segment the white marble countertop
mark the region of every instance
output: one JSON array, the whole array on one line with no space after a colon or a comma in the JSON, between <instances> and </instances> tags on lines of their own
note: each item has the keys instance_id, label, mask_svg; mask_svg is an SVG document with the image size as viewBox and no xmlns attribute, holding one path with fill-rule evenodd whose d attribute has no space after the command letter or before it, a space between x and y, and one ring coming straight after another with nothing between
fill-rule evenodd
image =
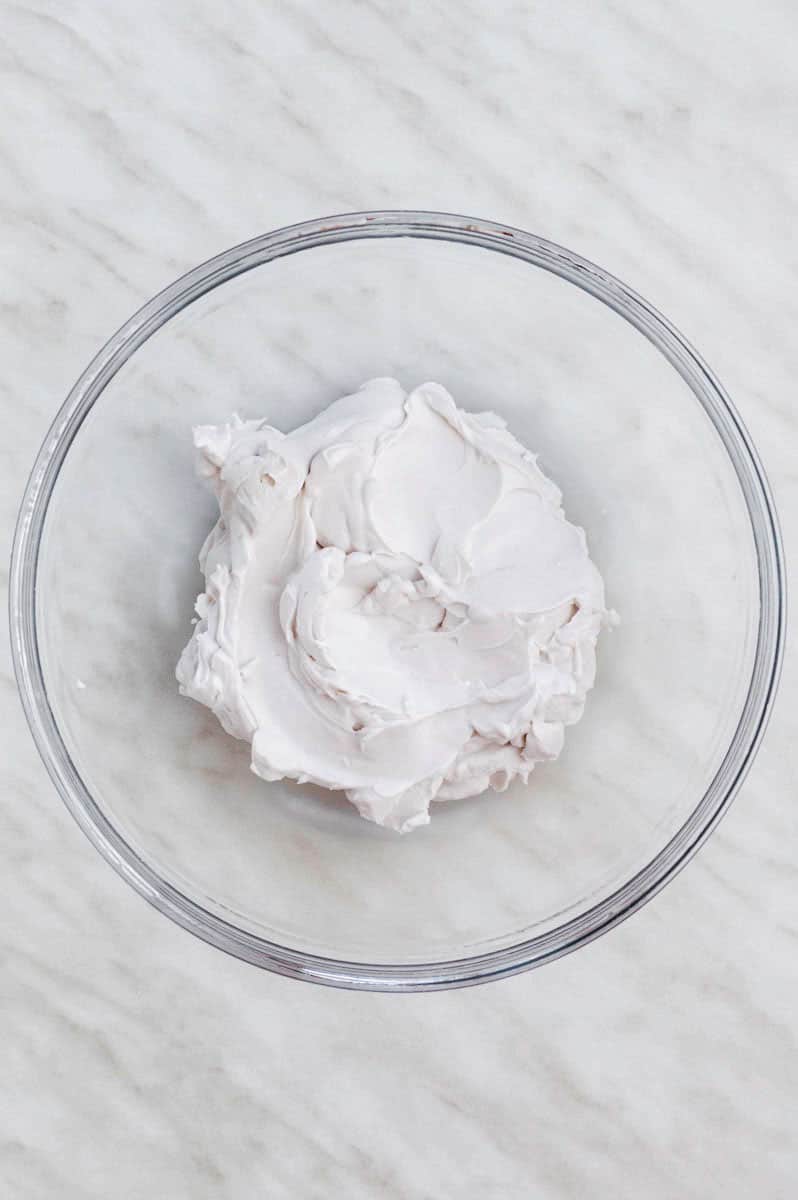
<instances>
[{"instance_id":1,"label":"white marble countertop","mask_svg":"<svg viewBox=\"0 0 798 1200\"><path fill-rule=\"evenodd\" d=\"M796 357L796 10L788 0L534 4L410 4L176 0L168 5L25 0L2 6L4 97L0 134L0 215L3 225L1 536L6 564L16 506L32 457L65 391L100 344L146 298L197 261L270 227L330 212L385 206L463 211L530 228L598 261L647 296L699 346L734 396L766 462L780 508L788 556L798 557ZM795 1130L798 986L796 655L790 648L779 703L760 757L727 819L686 871L635 918L577 954L534 973L467 992L397 998L317 989L261 973L192 939L137 898L88 845L51 788L25 728L4 638L0 665L3 894L0 1081L0 1193L15 1200L284 1197L406 1200L619 1197L787 1200L798 1182Z\"/></svg>"}]
</instances>

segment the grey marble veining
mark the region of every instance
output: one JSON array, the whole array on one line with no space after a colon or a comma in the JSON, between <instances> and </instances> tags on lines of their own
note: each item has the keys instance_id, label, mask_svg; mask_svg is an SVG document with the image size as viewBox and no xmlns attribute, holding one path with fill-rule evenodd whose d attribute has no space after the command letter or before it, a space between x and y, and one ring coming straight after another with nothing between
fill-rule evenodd
<instances>
[{"instance_id":1,"label":"grey marble veining","mask_svg":"<svg viewBox=\"0 0 798 1200\"><path fill-rule=\"evenodd\" d=\"M37 447L67 388L116 325L177 274L228 245L277 225L328 212L386 205L464 211L531 228L602 263L659 306L700 348L734 396L763 456L781 509L788 559L798 554L794 329L797 323L794 8L783 0L747 3L503 4L273 3L24 3L3 5L0 206L2 221L0 532L3 588L16 504ZM0 647L0 759L3 901L0 986L0 1192L21 1200L270 1197L430 1200L450 1196L560 1200L588 1195L787 1200L798 1180L795 1128L798 907L795 872L798 672L791 642L779 705L757 764L727 819L690 867L638 916L576 955L528 976L468 992L398 998L340 993L289 983L230 960L186 935L140 901L95 854L61 806L26 733L4 638Z\"/></svg>"}]
</instances>

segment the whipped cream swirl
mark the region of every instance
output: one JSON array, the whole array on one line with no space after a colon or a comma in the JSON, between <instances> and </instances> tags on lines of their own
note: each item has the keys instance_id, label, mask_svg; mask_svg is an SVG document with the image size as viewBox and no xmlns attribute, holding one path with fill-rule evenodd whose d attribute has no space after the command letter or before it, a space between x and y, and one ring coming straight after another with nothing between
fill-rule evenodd
<instances>
[{"instance_id":1,"label":"whipped cream swirl","mask_svg":"<svg viewBox=\"0 0 798 1200\"><path fill-rule=\"evenodd\" d=\"M199 620L176 668L180 691L210 707L228 732L252 743L252 769L265 780L293 779L344 791L363 817L403 833L428 822L430 803L505 788L516 777L525 781L535 764L559 755L566 726L578 720L595 676L595 645L606 614L602 579L588 556L584 532L564 519L559 491L494 413L468 414L438 384L426 383L407 394L393 378L373 379L291 434L284 434L258 419L194 429L200 471L214 486L221 515L199 554L207 585L195 604Z\"/></svg>"}]
</instances>

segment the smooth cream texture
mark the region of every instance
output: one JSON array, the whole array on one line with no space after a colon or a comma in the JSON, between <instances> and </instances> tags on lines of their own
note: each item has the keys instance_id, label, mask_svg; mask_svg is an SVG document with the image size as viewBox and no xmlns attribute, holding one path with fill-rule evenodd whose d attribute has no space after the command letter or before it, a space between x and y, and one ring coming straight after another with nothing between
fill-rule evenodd
<instances>
[{"instance_id":1,"label":"smooth cream texture","mask_svg":"<svg viewBox=\"0 0 798 1200\"><path fill-rule=\"evenodd\" d=\"M504 789L515 778L526 780L535 763L555 758L562 748L565 726L578 720L595 676L595 645L605 613L602 579L589 558L583 531L565 521L558 490L496 415L463 413L442 386L429 382L407 394L394 379L374 379L288 436L255 419L194 429L200 469L215 488L221 515L199 555L207 586L196 602L199 621L176 669L181 692L211 707L228 733L252 742L252 769L267 781L288 778L344 791L363 817L404 833L429 821L430 802Z\"/></svg>"}]
</instances>

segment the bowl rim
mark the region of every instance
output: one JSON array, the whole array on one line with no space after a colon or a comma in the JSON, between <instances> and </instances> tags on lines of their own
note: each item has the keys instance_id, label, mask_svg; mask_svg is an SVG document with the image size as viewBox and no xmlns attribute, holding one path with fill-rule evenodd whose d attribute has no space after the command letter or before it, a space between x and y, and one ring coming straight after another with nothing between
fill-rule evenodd
<instances>
[{"instance_id":1,"label":"bowl rim","mask_svg":"<svg viewBox=\"0 0 798 1200\"><path fill-rule=\"evenodd\" d=\"M106 343L76 382L58 412L38 453L22 498L13 542L9 595L9 620L14 668L24 711L37 747L53 783L84 833L115 870L156 908L201 939L241 959L283 975L330 986L389 992L427 991L466 986L518 973L567 954L618 925L653 897L690 860L727 810L755 758L775 699L784 651L786 616L785 565L778 520L769 484L752 441L726 391L705 362L673 325L638 294L600 267L559 245L515 227L455 214L405 210L375 210L324 217L273 230L226 250L183 275L140 308ZM459 959L401 964L376 964L335 959L300 951L258 936L207 910L159 875L125 840L90 792L73 763L49 702L38 647L36 589L41 537L51 496L70 446L94 403L120 368L153 333L198 298L240 274L287 255L321 246L362 239L408 237L473 245L510 256L559 276L610 307L647 338L677 370L709 417L732 462L751 523L759 577L759 621L748 693L738 724L715 776L687 820L650 862L605 899L553 929L510 946Z\"/></svg>"}]
</instances>

